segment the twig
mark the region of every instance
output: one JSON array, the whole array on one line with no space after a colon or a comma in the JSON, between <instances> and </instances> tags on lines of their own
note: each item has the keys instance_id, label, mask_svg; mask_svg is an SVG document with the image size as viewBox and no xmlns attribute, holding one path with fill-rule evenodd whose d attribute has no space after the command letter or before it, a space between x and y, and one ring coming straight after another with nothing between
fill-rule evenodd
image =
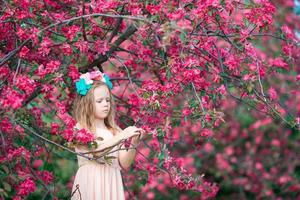
<instances>
[{"instance_id":1,"label":"twig","mask_svg":"<svg viewBox=\"0 0 300 200\"><path fill-rule=\"evenodd\" d=\"M84 72L88 70L90 68L94 66L98 66L105 62L106 62L113 52L115 52L122 43L137 31L136 27L132 25L130 25L120 37L113 43L111 47L105 54L106 55L101 55L91 63L79 68L80 73L81 72ZM103 71L103 70L101 66L99 68L102 73Z\"/></svg>"},{"instance_id":2,"label":"twig","mask_svg":"<svg viewBox=\"0 0 300 200\"><path fill-rule=\"evenodd\" d=\"M13 85L15 85L15 79L18 73L21 61L21 59L18 59L18 62L16 72L14 74L13 81Z\"/></svg>"},{"instance_id":3,"label":"twig","mask_svg":"<svg viewBox=\"0 0 300 200\"><path fill-rule=\"evenodd\" d=\"M263 96L265 102L268 100L265 98L265 94L264 93L262 84L260 76L260 70L258 62L258 60L256 60L257 71L259 84L260 86L261 92Z\"/></svg>"},{"instance_id":4,"label":"twig","mask_svg":"<svg viewBox=\"0 0 300 200\"><path fill-rule=\"evenodd\" d=\"M115 58L120 62L118 63L122 63L120 64L126 69L128 80L129 78L130 84L136 95L140 98L141 98L137 91L136 90L133 84L132 78L130 77L130 73L128 68L127 67L120 58L121 57L115 56Z\"/></svg>"},{"instance_id":5,"label":"twig","mask_svg":"<svg viewBox=\"0 0 300 200\"><path fill-rule=\"evenodd\" d=\"M198 100L200 105L203 112L206 113L206 111L205 111L201 100L198 95L193 82L191 82L193 89L194 92Z\"/></svg>"}]
</instances>

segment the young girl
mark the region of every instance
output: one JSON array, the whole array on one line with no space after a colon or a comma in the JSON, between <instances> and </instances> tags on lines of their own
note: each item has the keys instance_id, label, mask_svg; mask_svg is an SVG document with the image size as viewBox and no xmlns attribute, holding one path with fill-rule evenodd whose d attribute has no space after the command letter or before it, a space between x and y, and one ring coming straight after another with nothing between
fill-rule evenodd
<instances>
[{"instance_id":1,"label":"young girl","mask_svg":"<svg viewBox=\"0 0 300 200\"><path fill-rule=\"evenodd\" d=\"M114 108L112 95L111 91L112 85L107 75L99 71L95 71L81 75L80 80L76 82L76 89L78 94L75 99L73 105L73 117L77 120L76 128L84 128L95 134L98 147L93 150L102 153L101 150L106 150L110 148L111 153L106 156L111 156L111 161L107 162L103 157L96 160L89 160L81 156L77 156L79 168L76 174L72 190L72 200L125 200L124 193L123 183L120 171L122 169L128 169L134 160L136 154L135 149L125 150L118 150L120 147L124 149L122 141L132 137L132 145L137 145L140 139L141 134L145 133L143 129L131 126L122 131L115 123L114 118ZM90 151L87 147L78 144L75 148L75 152L84 153ZM93 157L91 154L85 154L86 156Z\"/></svg>"}]
</instances>

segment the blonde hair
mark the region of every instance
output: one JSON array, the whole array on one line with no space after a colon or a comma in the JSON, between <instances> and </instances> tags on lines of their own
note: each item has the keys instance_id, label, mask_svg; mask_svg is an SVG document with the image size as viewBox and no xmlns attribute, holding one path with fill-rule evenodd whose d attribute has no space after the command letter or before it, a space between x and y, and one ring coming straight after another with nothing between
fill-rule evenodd
<instances>
[{"instance_id":1,"label":"blonde hair","mask_svg":"<svg viewBox=\"0 0 300 200\"><path fill-rule=\"evenodd\" d=\"M92 86L85 96L82 96L76 93L76 96L73 102L71 114L79 124L81 126L80 127L88 129L90 131L95 134L96 132L95 121L95 117L94 92L95 88L105 85L108 89L109 90L110 102L111 106L107 117L104 119L104 123L108 129L112 130L113 135L114 135L121 129L116 125L115 121L114 100L111 91L106 84L101 81L94 80Z\"/></svg>"}]
</instances>

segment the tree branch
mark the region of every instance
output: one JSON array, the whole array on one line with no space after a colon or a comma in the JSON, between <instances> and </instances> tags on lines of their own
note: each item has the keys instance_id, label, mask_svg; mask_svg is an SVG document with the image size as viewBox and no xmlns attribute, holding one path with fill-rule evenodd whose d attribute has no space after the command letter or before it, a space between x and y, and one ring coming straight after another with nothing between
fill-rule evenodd
<instances>
[{"instance_id":1,"label":"tree branch","mask_svg":"<svg viewBox=\"0 0 300 200\"><path fill-rule=\"evenodd\" d=\"M85 66L79 68L79 71L83 73L84 72L85 72L90 68L95 67L93 66L98 66L101 72L104 72L102 67L101 64L107 61L111 54L115 52L121 44L137 31L136 27L135 26L131 24L132 25L129 25L125 32L112 44L111 48L107 51L105 55L101 55L91 63Z\"/></svg>"}]
</instances>

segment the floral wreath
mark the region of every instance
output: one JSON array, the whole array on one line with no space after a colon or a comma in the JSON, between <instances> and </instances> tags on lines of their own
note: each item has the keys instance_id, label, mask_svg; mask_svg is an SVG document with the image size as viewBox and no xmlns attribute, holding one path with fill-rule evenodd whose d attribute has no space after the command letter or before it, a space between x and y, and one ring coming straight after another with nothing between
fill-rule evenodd
<instances>
[{"instance_id":1,"label":"floral wreath","mask_svg":"<svg viewBox=\"0 0 300 200\"><path fill-rule=\"evenodd\" d=\"M93 82L93 80L98 80L104 82L111 90L113 87L113 86L108 75L97 70L97 71L88 72L84 74L81 75L79 80L76 81L76 89L77 93L83 96L85 96L89 90L92 86Z\"/></svg>"}]
</instances>

